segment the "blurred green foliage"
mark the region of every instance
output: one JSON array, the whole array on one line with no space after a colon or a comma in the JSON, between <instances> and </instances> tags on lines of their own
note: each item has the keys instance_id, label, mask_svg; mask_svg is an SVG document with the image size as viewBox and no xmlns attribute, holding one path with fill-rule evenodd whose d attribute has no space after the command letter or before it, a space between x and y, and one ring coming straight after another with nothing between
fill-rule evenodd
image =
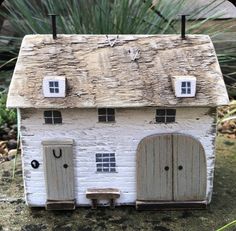
<instances>
[{"instance_id":1,"label":"blurred green foliage","mask_svg":"<svg viewBox=\"0 0 236 231\"><path fill-rule=\"evenodd\" d=\"M3 124L11 125L16 124L17 120L17 114L15 109L7 109L6 107L6 103L7 95L3 93L1 93L0 96L0 127L3 126L5 125Z\"/></svg>"}]
</instances>

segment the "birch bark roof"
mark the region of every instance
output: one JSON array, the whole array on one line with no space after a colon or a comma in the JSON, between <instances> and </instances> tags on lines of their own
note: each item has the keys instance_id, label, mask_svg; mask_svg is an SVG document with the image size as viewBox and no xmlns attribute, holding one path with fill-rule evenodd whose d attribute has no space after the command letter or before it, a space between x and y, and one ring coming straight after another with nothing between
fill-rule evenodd
<instances>
[{"instance_id":1,"label":"birch bark roof","mask_svg":"<svg viewBox=\"0 0 236 231\"><path fill-rule=\"evenodd\" d=\"M181 107L208 106L212 107L228 104L228 96L214 48L208 35L188 35L186 40L182 40L180 35L120 35L117 40L115 35L109 35L107 40L106 35L58 35L57 39L53 40L51 35L27 35L23 39L18 59L9 89L7 107L30 108L85 108L108 107L141 107L150 106ZM190 98L176 98L170 81L173 76L187 76L195 76L197 80L197 90L196 97ZM67 94L65 98L46 98L43 95L42 85L44 76L65 76L67 81Z\"/></svg>"}]
</instances>

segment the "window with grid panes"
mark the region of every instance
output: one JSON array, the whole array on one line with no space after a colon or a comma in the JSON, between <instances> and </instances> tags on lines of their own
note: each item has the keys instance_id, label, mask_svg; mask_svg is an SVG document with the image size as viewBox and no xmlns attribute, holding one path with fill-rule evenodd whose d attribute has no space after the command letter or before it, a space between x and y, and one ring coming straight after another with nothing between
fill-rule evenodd
<instances>
[{"instance_id":1,"label":"window with grid panes","mask_svg":"<svg viewBox=\"0 0 236 231\"><path fill-rule=\"evenodd\" d=\"M49 81L49 92L52 93L59 93L59 82L57 81Z\"/></svg>"},{"instance_id":2,"label":"window with grid panes","mask_svg":"<svg viewBox=\"0 0 236 231\"><path fill-rule=\"evenodd\" d=\"M96 166L97 172L108 172L108 173L112 172L116 172L116 166L115 153L96 153Z\"/></svg>"},{"instance_id":3,"label":"window with grid panes","mask_svg":"<svg viewBox=\"0 0 236 231\"><path fill-rule=\"evenodd\" d=\"M115 109L111 108L99 108L98 111L98 121L101 122L115 122Z\"/></svg>"},{"instance_id":4,"label":"window with grid panes","mask_svg":"<svg viewBox=\"0 0 236 231\"><path fill-rule=\"evenodd\" d=\"M44 111L44 116L45 124L60 124L62 123L62 119L61 112L59 111L49 110L51 111Z\"/></svg>"},{"instance_id":5,"label":"window with grid panes","mask_svg":"<svg viewBox=\"0 0 236 231\"><path fill-rule=\"evenodd\" d=\"M181 84L181 94L186 95L190 95L191 93L191 82L189 81L183 81Z\"/></svg>"},{"instance_id":6,"label":"window with grid panes","mask_svg":"<svg viewBox=\"0 0 236 231\"><path fill-rule=\"evenodd\" d=\"M156 109L156 122L159 123L171 123L175 122L176 113L176 109Z\"/></svg>"}]
</instances>

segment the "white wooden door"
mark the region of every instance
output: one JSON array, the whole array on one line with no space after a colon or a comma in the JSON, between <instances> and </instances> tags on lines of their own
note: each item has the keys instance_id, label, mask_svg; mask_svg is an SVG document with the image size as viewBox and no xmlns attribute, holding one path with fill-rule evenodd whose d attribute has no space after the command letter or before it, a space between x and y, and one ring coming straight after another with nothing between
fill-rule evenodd
<instances>
[{"instance_id":1,"label":"white wooden door","mask_svg":"<svg viewBox=\"0 0 236 231\"><path fill-rule=\"evenodd\" d=\"M144 138L138 146L137 153L137 201L203 201L206 197L206 163L204 150L200 142L193 138L193 137L181 134L163 134L159 135L155 135Z\"/></svg>"},{"instance_id":2,"label":"white wooden door","mask_svg":"<svg viewBox=\"0 0 236 231\"><path fill-rule=\"evenodd\" d=\"M138 147L137 152L137 200L157 200L161 201L172 200L172 140L171 135L161 135L163 136L158 135L150 136L141 141Z\"/></svg>"},{"instance_id":3,"label":"white wooden door","mask_svg":"<svg viewBox=\"0 0 236 231\"><path fill-rule=\"evenodd\" d=\"M45 179L47 194L47 200L74 200L74 185L73 162L73 158L72 145L43 145L44 153L44 163Z\"/></svg>"}]
</instances>

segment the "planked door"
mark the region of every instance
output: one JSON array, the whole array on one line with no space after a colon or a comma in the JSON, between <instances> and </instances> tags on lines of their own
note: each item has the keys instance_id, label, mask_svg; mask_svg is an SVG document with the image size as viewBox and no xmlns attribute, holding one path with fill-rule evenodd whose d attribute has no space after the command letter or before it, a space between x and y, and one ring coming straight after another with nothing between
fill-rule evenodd
<instances>
[{"instance_id":1,"label":"planked door","mask_svg":"<svg viewBox=\"0 0 236 231\"><path fill-rule=\"evenodd\" d=\"M150 136L141 141L138 147L137 154L137 200L162 200L164 201L172 199L172 140L171 135L167 134L160 136Z\"/></svg>"},{"instance_id":2,"label":"planked door","mask_svg":"<svg viewBox=\"0 0 236 231\"><path fill-rule=\"evenodd\" d=\"M163 134L159 135L155 135L144 138L138 146L137 153L137 201L196 201L203 201L206 197L206 163L204 150L200 142L190 136L181 134Z\"/></svg>"},{"instance_id":3,"label":"planked door","mask_svg":"<svg viewBox=\"0 0 236 231\"><path fill-rule=\"evenodd\" d=\"M190 136L186 136L179 134L173 134L173 172L174 170L173 179L173 184L174 182L173 189L174 191L173 196L174 196L173 200L176 201L189 201L187 200L193 201L204 200L206 196L206 165L205 154L202 145Z\"/></svg>"},{"instance_id":4,"label":"planked door","mask_svg":"<svg viewBox=\"0 0 236 231\"><path fill-rule=\"evenodd\" d=\"M60 145L51 144L43 146L44 154L44 163L45 179L47 195L47 200L63 201L70 200L74 200L74 185L73 162L73 158L72 145Z\"/></svg>"}]
</instances>

